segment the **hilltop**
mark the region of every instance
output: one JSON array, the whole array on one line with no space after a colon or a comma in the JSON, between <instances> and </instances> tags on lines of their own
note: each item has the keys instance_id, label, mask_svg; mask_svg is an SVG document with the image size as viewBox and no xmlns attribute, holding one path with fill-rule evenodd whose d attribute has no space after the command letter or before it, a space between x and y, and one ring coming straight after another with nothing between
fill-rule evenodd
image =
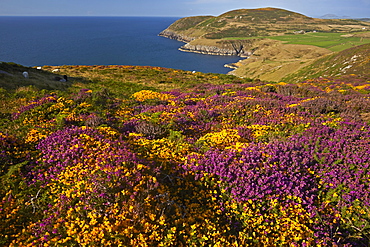
<instances>
[{"instance_id":1,"label":"hilltop","mask_svg":"<svg viewBox=\"0 0 370 247\"><path fill-rule=\"evenodd\" d=\"M219 16L198 16L179 19L158 35L186 42L186 44L179 49L183 51L217 55L232 55L251 59L247 61L245 60L235 64L229 65L236 70L231 73L241 77L258 78L264 80L278 81L295 71L299 70L325 55L343 50L370 42L370 23L351 19L323 19L313 18L287 10L275 8L261 8L259 9L243 9L230 11ZM275 73L276 68L290 68L279 70L279 73ZM261 71L256 71L257 67Z\"/></svg>"},{"instance_id":2,"label":"hilltop","mask_svg":"<svg viewBox=\"0 0 370 247\"><path fill-rule=\"evenodd\" d=\"M167 28L162 34L166 34L166 32L171 32L183 36L183 40L190 41L198 38L215 39L234 38L238 37L240 38L264 36L272 36L288 34L292 34L302 30L306 32L310 31L327 32L348 32L363 31L363 28L370 28L370 24L354 20L321 19L308 17L304 15L283 9L273 8L261 8L259 9L247 9L233 10L216 17L212 16L187 17L178 20Z\"/></svg>"}]
</instances>

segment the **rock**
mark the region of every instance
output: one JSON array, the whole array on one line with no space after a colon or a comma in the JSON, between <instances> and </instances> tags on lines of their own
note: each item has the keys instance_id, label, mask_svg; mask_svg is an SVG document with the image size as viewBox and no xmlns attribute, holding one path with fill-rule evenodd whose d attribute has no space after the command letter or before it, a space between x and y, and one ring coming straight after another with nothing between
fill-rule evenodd
<instances>
[{"instance_id":1,"label":"rock","mask_svg":"<svg viewBox=\"0 0 370 247\"><path fill-rule=\"evenodd\" d=\"M186 43L191 41L195 39L195 37L191 37L179 34L176 33L167 29L159 33L159 37L160 36L172 39L179 41L184 42Z\"/></svg>"},{"instance_id":2,"label":"rock","mask_svg":"<svg viewBox=\"0 0 370 247\"><path fill-rule=\"evenodd\" d=\"M1 70L0 69L0 74L4 74L10 76L14 76L14 75L5 71Z\"/></svg>"},{"instance_id":3,"label":"rock","mask_svg":"<svg viewBox=\"0 0 370 247\"><path fill-rule=\"evenodd\" d=\"M192 45L188 43L178 49L181 51L188 52L200 53L203 54L213 55L234 56L247 57L251 55L252 53L248 51L244 51L243 46L239 49L235 49L234 47L227 48L223 48L215 46L196 45Z\"/></svg>"},{"instance_id":4,"label":"rock","mask_svg":"<svg viewBox=\"0 0 370 247\"><path fill-rule=\"evenodd\" d=\"M233 42L229 42L226 44L223 43L218 46L200 45L194 45L190 42L196 39L195 37L191 37L176 33L176 32L167 29L158 34L160 36L187 43L178 49L181 51L197 53L211 55L235 56L245 57L249 57L253 53L250 51L245 51L246 47L250 41L243 41L246 45L239 41Z\"/></svg>"}]
</instances>

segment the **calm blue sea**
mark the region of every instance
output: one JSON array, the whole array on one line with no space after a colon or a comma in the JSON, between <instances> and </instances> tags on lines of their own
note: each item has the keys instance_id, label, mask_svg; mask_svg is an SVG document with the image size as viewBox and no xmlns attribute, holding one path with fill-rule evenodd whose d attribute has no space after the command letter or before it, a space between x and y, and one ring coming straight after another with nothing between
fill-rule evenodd
<instances>
[{"instance_id":1,"label":"calm blue sea","mask_svg":"<svg viewBox=\"0 0 370 247\"><path fill-rule=\"evenodd\" d=\"M230 69L223 67L224 64L238 61L239 57L213 56L182 52L177 49L185 43L157 36L162 31L179 18L171 17L9 17L1 16L0 21L0 61L17 63L26 66L59 65L144 65L165 67L186 70L216 73L228 73Z\"/></svg>"}]
</instances>

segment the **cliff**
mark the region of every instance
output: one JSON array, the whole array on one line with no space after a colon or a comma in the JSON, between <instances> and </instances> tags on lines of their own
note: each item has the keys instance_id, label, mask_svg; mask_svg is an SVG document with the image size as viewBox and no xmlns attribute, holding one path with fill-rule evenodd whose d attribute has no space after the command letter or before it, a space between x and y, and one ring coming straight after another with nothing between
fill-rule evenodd
<instances>
[{"instance_id":1,"label":"cliff","mask_svg":"<svg viewBox=\"0 0 370 247\"><path fill-rule=\"evenodd\" d=\"M250 52L245 52L241 46L241 50L235 49L231 49L223 48L215 46L197 45L186 44L180 48L178 49L181 51L198 53L212 55L220 55L233 56L237 56L248 57L246 56L253 54Z\"/></svg>"},{"instance_id":2,"label":"cliff","mask_svg":"<svg viewBox=\"0 0 370 247\"><path fill-rule=\"evenodd\" d=\"M259 39L253 40L223 40L215 39L211 40L203 39L199 39L174 32L166 29L158 35L161 36L179 41L187 43L179 48L180 51L197 53L211 55L237 56L244 57L248 57L252 55L255 48L253 50L252 44Z\"/></svg>"},{"instance_id":3,"label":"cliff","mask_svg":"<svg viewBox=\"0 0 370 247\"><path fill-rule=\"evenodd\" d=\"M160 35L159 36L165 37L171 39L172 39L183 42L189 42L195 39L195 37L191 37L177 33L173 31L167 30L167 29L158 34Z\"/></svg>"}]
</instances>

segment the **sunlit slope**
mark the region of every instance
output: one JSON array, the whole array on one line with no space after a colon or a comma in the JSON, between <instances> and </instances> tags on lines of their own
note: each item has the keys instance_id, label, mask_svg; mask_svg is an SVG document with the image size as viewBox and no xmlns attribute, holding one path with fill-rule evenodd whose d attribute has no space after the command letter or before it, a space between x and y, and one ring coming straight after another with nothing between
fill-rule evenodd
<instances>
[{"instance_id":1,"label":"sunlit slope","mask_svg":"<svg viewBox=\"0 0 370 247\"><path fill-rule=\"evenodd\" d=\"M291 34L299 30L308 31L331 32L347 32L360 31L370 27L370 23L353 20L321 19L311 18L304 15L283 9L273 8L262 8L258 9L241 9L228 12L216 17L207 16L199 17L188 17L180 19L170 26L166 30L181 34L195 38L220 39L224 38L237 37L248 38L246 37L269 36Z\"/></svg>"},{"instance_id":2,"label":"sunlit slope","mask_svg":"<svg viewBox=\"0 0 370 247\"><path fill-rule=\"evenodd\" d=\"M366 75L370 74L370 44L363 45L347 49L343 51L325 56L317 60L311 64L290 75L286 76L283 80L297 82L322 76L324 77L331 76L337 76L349 74Z\"/></svg>"}]
</instances>

